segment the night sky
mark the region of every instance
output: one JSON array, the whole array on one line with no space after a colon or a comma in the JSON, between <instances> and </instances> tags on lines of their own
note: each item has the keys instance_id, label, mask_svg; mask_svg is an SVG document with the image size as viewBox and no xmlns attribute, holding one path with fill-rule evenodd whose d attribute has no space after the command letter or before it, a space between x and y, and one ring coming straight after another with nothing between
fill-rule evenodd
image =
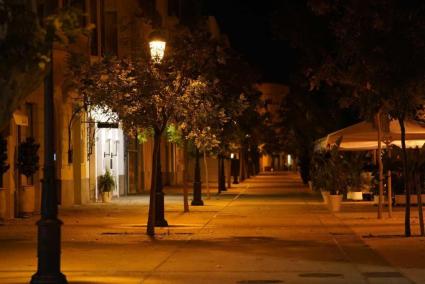
<instances>
[{"instance_id":1,"label":"night sky","mask_svg":"<svg viewBox=\"0 0 425 284\"><path fill-rule=\"evenodd\" d=\"M261 1L225 0L209 0L207 4L209 12L217 18L222 32L228 35L232 47L241 53L247 61L251 63L262 75L262 81L287 83L294 61L293 51L289 47L288 43L283 41L277 40L273 35L271 31L270 15L273 11L275 4L280 1L269 0Z\"/></svg>"}]
</instances>

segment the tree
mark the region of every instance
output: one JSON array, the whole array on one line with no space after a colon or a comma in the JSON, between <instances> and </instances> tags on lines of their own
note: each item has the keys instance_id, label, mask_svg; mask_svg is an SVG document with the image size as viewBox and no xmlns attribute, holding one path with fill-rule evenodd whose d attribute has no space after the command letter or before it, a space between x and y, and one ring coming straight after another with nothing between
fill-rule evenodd
<instances>
[{"instance_id":1,"label":"tree","mask_svg":"<svg viewBox=\"0 0 425 284\"><path fill-rule=\"evenodd\" d=\"M24 99L38 88L42 83L47 71L46 65L49 65L53 42L61 44L67 44L73 40L81 31L86 31L79 26L79 18L82 12L70 7L62 8L58 13L42 19L38 19L36 11L32 8L31 1L21 2L23 1L0 0L0 61L2 64L0 66L0 133L6 128L13 112L23 103Z\"/></svg>"},{"instance_id":2,"label":"tree","mask_svg":"<svg viewBox=\"0 0 425 284\"><path fill-rule=\"evenodd\" d=\"M339 100L352 92L345 86L334 81L332 85L323 84L315 85L311 78L312 74L322 66L335 51L335 38L329 28L329 20L327 16L314 14L309 1L302 1L292 0L279 3L272 15L271 26L273 33L278 39L287 41L296 57L293 73L288 82L289 92L282 102L279 113L280 121L271 126L279 130L280 135L267 146L282 149L296 157L299 163L301 178L306 184L310 177L311 160L314 149L314 141L329 133L356 121L357 111L349 109Z\"/></svg>"},{"instance_id":3,"label":"tree","mask_svg":"<svg viewBox=\"0 0 425 284\"><path fill-rule=\"evenodd\" d=\"M317 91L309 91L307 83L303 83L294 80L290 83L291 88L289 93L283 100L279 110L280 119L275 126L279 128L281 132L281 148L298 158L301 177L306 185L310 177L309 171L310 167L310 161L312 157L314 149L314 142L320 138L331 132L346 126L353 122L354 115L349 110L341 110L338 102L338 98L335 98L335 91L325 87Z\"/></svg>"},{"instance_id":4,"label":"tree","mask_svg":"<svg viewBox=\"0 0 425 284\"><path fill-rule=\"evenodd\" d=\"M129 134L136 135L141 129L153 129L154 147L152 163L151 189L147 233L152 236L154 235L155 218L155 193L158 188L158 166L161 137L167 126L171 123L178 125L193 118L191 114L187 109L199 108L203 105L207 105L210 98L207 90L210 85L205 74L205 70L213 72L220 56L213 54L222 52L205 29L194 31L184 28L178 27L170 33L167 43L168 48L164 57L160 64L152 62L147 51L142 49L141 53L127 58L104 58L99 62L91 66L87 65L81 72L78 67L74 69L77 75L77 84L85 104L98 106L106 115L117 114L125 129Z\"/></svg>"},{"instance_id":5,"label":"tree","mask_svg":"<svg viewBox=\"0 0 425 284\"><path fill-rule=\"evenodd\" d=\"M223 99L220 103L230 119L223 125L220 137L220 145L217 154L222 159L231 152L238 150L240 151L240 161L242 170L241 179L245 178L244 170L246 165L247 157L247 153L258 153L258 146L264 137L261 132L264 130L264 125L261 117L257 110L261 93L255 84L259 82L259 76L257 71L245 60L233 51L229 51L230 56L226 59L226 68L220 69L217 75L219 79L221 92L223 95ZM225 180L218 180L223 184L225 184ZM252 152L248 151L248 148L252 148ZM223 160L219 163L223 164Z\"/></svg>"},{"instance_id":6,"label":"tree","mask_svg":"<svg viewBox=\"0 0 425 284\"><path fill-rule=\"evenodd\" d=\"M409 149L406 151L407 157L407 166L406 171L409 176L410 185L412 189L416 189L417 198L418 202L418 216L421 236L425 236L425 230L423 217L422 198L422 189L424 182L425 156L425 145L420 148ZM391 147L391 156L387 150L383 158L385 168L391 171L396 171L400 172L404 171L402 158L403 154L402 149L397 146L393 145Z\"/></svg>"},{"instance_id":7,"label":"tree","mask_svg":"<svg viewBox=\"0 0 425 284\"><path fill-rule=\"evenodd\" d=\"M422 15L425 10L425 3L418 1L394 1L386 0L370 2L358 1L323 1L310 1L313 10L319 15L328 17L330 30L335 38L337 52L328 56L326 61L321 66L310 78L314 85L320 81L343 84L352 88L352 96L347 100L349 104L357 104L364 117L370 117L377 113L388 113L393 118L398 120L401 128L402 151L406 197L407 201L405 219L405 235L410 237L410 184L407 172L407 160L404 121L410 117L415 117L418 109L422 107L425 96L424 90L425 62L425 57L422 52L425 42L423 35L425 31L425 21Z\"/></svg>"},{"instance_id":8,"label":"tree","mask_svg":"<svg viewBox=\"0 0 425 284\"><path fill-rule=\"evenodd\" d=\"M311 90L319 89L324 85L335 87L344 87L347 91L339 95L342 105L352 108L357 108L362 118L371 120L379 113L398 120L402 131L402 142L404 169L407 165L404 122L406 118L415 117L418 109L422 107L424 96L425 57L422 52L425 45L424 33L425 27L423 15L425 4L420 1L385 0L375 1L310 0L297 5L302 16L295 20L295 30L287 37L305 57L308 64L304 64L303 73L308 79ZM410 236L410 184L405 170L405 185L407 202L405 220L405 235ZM278 26L282 27L282 22L277 21ZM302 23L313 23L306 26ZM294 6L294 1L289 2Z\"/></svg>"},{"instance_id":9,"label":"tree","mask_svg":"<svg viewBox=\"0 0 425 284\"><path fill-rule=\"evenodd\" d=\"M186 121L180 125L183 136L194 144L196 148L202 151L204 155L204 162L206 171L208 171L206 163L206 153L214 153L221 160L224 154L228 152L231 143L235 141L238 123L242 118L247 109L252 105L256 106L256 101L253 95L253 86L255 75L251 68L237 53L224 43L219 44L220 52L214 53L212 48L209 52L211 58L216 58L211 62L216 62L216 66L212 68L211 64L203 70L204 83L209 84L203 88L203 92L192 93L191 97L196 101L202 102L199 104L188 105L182 115L181 121ZM207 91L208 100L204 99Z\"/></svg>"}]
</instances>

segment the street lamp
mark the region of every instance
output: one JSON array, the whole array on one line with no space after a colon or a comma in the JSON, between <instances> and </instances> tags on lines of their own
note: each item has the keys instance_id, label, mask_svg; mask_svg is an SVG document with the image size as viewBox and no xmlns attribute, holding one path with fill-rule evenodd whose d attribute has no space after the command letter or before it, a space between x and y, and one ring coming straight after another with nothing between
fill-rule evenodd
<instances>
[{"instance_id":1,"label":"street lamp","mask_svg":"<svg viewBox=\"0 0 425 284\"><path fill-rule=\"evenodd\" d=\"M60 265L61 245L61 228L62 222L58 218L58 205L57 190L55 184L54 138L54 102L53 69L53 47L52 49L50 66L44 82L44 174L42 187L41 206L41 219L37 222L38 230L37 255L38 259L38 267L37 271L32 277L30 284L63 284L67 283L65 275L61 273Z\"/></svg>"},{"instance_id":2,"label":"street lamp","mask_svg":"<svg viewBox=\"0 0 425 284\"><path fill-rule=\"evenodd\" d=\"M166 43L165 37L163 36L161 32L157 31L153 31L150 35L149 41L149 45L151 58L154 63L159 63L161 62L163 58L165 53Z\"/></svg>"},{"instance_id":3,"label":"street lamp","mask_svg":"<svg viewBox=\"0 0 425 284\"><path fill-rule=\"evenodd\" d=\"M223 154L219 154L218 157L218 192L220 193L223 191L227 191L226 184L225 185L224 160L225 158Z\"/></svg>"},{"instance_id":4,"label":"street lamp","mask_svg":"<svg viewBox=\"0 0 425 284\"><path fill-rule=\"evenodd\" d=\"M156 166L157 172L156 180L155 205L155 226L160 227L164 227L168 226L168 222L165 220L164 207L164 197L162 179L161 168L160 153L158 153L157 158ZM160 64L164 56L165 52L166 43L165 38L160 31L156 30L150 34L149 39L149 44L151 59L155 64ZM157 150L160 151L160 149Z\"/></svg>"},{"instance_id":5,"label":"street lamp","mask_svg":"<svg viewBox=\"0 0 425 284\"><path fill-rule=\"evenodd\" d=\"M235 154L233 153L231 153L231 174L233 177L233 184L238 184L238 178L240 169L239 166L239 159L237 159Z\"/></svg>"}]
</instances>

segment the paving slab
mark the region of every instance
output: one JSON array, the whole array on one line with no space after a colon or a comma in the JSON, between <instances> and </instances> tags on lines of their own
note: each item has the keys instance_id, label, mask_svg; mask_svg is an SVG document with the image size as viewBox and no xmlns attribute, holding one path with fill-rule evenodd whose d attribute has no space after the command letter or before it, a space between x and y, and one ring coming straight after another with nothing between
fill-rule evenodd
<instances>
[{"instance_id":1,"label":"paving slab","mask_svg":"<svg viewBox=\"0 0 425 284\"><path fill-rule=\"evenodd\" d=\"M409 253L421 256L425 248L423 240L404 240L399 242L409 247L406 253L402 247L395 251L388 249L391 239L373 238L374 234L397 233L400 220L396 218L379 223L373 219L374 205L344 204L342 213L332 214L328 212L317 194L312 194L301 184L297 175L291 172L279 172L271 174L263 174L249 179L218 196L214 194L209 200L204 197L205 206L191 207L191 213L183 213L181 189L166 189L166 218L171 226L157 229L157 237L153 239L145 236L148 195L125 197L108 204L94 204L61 209L60 214L63 221L62 268L70 283L219 283L248 284L303 283L421 283L424 271L421 263L406 267L401 260L392 259L397 252L409 259ZM13 220L0 227L0 283L26 283L36 269L36 217ZM414 244L421 253L411 251Z\"/></svg>"}]
</instances>

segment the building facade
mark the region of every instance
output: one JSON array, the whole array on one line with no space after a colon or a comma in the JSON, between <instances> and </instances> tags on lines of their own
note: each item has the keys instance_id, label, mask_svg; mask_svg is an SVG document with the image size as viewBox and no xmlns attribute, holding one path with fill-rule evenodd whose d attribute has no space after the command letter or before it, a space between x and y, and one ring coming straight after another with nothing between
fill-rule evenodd
<instances>
[{"instance_id":1,"label":"building facade","mask_svg":"<svg viewBox=\"0 0 425 284\"><path fill-rule=\"evenodd\" d=\"M55 154L58 201L63 207L99 201L97 178L108 170L112 173L116 182L114 197L142 193L149 190L152 160L153 142L150 138L142 143L135 138L127 137L122 129L105 125L96 113L83 111L75 99L77 95L67 89L67 51L55 46L53 55L55 122ZM161 0L150 0L144 1L132 0L36 0L39 17L44 17L46 11L70 5L80 8L88 16L80 20L85 25L92 23L95 27L89 39L78 40L71 48L90 55L91 60L95 61L106 54L124 56L140 48L137 38L147 38L152 29L145 21L145 16L154 11L160 15L164 26L177 24L182 15L185 1ZM15 112L6 133L9 169L3 176L6 193L5 209L1 211L5 219L21 216L22 210L22 200L25 195L24 186L29 183L33 185L33 205L35 214L40 211L44 140L44 132L43 85L38 90L27 97L24 103ZM161 160L163 185L171 185L182 183L183 177L183 152L174 144L162 139L161 152ZM40 146L38 153L40 168L28 182L17 167L17 161L19 146L27 137L33 137ZM190 14L185 17L190 20Z\"/></svg>"}]
</instances>

